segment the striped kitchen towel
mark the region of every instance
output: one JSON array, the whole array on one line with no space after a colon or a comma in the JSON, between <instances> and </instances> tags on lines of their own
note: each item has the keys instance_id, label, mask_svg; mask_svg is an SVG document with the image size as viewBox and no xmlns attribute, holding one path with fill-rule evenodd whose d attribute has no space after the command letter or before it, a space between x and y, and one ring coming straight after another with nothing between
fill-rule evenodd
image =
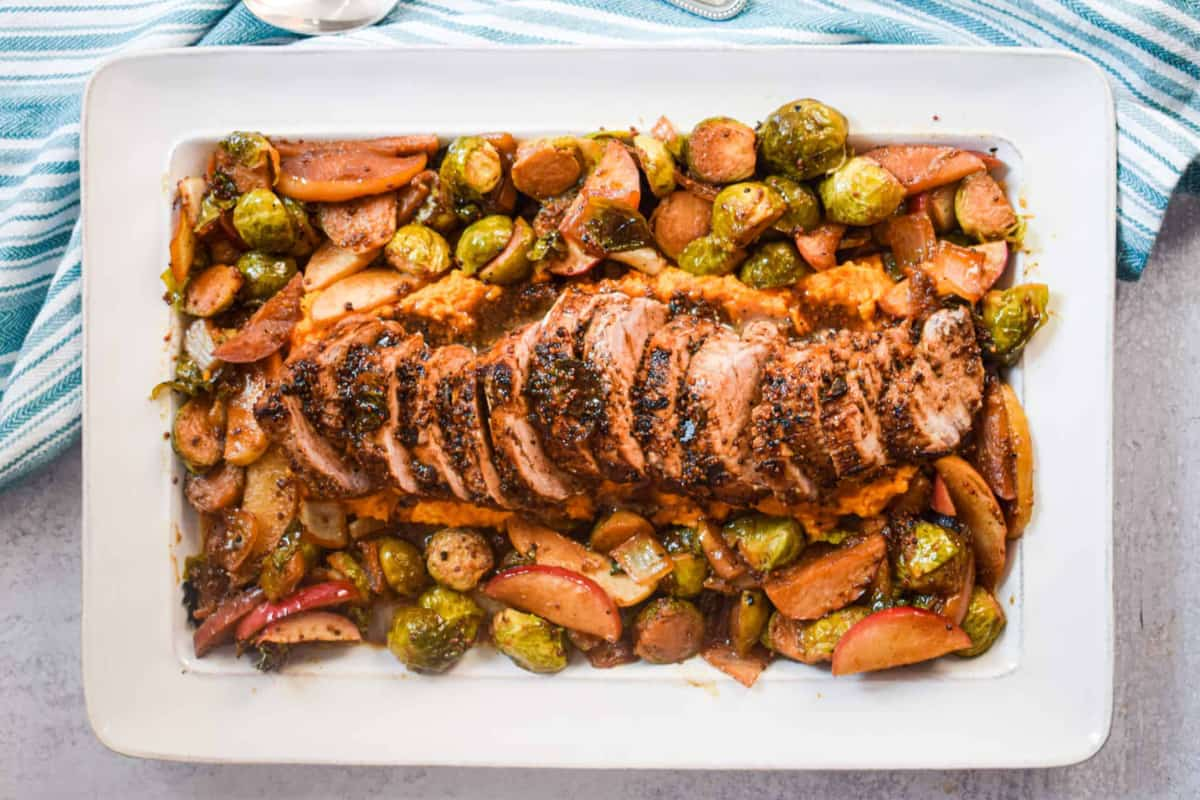
<instances>
[{"instance_id":1,"label":"striped kitchen towel","mask_svg":"<svg viewBox=\"0 0 1200 800\"><path fill-rule=\"evenodd\" d=\"M1135 280L1143 269L1173 189L1200 192L1200 169L1193 162L1200 149L1200 6L1195 0L916 0L898 3L815 0L752 0L744 13L729 21L709 22L653 0L405 0L376 28L321 41L321 45L406 44L713 44L876 43L1034 46L1072 49L1094 60L1110 78L1116 97L1119 132L1119 277ZM81 332L78 148L81 91L97 63L116 54L169 46L291 43L298 38L259 22L233 0L11 0L0 6L0 488L8 485L55 456L77 437L80 428ZM147 276L156 275L160 265L148 265Z\"/></svg>"}]
</instances>

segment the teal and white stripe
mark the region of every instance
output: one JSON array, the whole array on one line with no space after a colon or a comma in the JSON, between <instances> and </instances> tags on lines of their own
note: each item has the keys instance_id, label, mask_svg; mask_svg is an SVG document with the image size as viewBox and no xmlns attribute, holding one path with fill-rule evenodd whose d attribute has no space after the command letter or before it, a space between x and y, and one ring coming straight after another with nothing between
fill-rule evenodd
<instances>
[{"instance_id":1,"label":"teal and white stripe","mask_svg":"<svg viewBox=\"0 0 1200 800\"><path fill-rule=\"evenodd\" d=\"M1200 192L1200 8L1196 0L914 0L896 3L817 0L751 0L746 12L727 22L708 22L654 0L405 0L379 27L320 42L323 46L402 45L622 44L822 44L863 43L1036 46L1072 49L1093 59L1109 76L1117 99L1119 204L1118 276L1135 280L1145 264L1173 190ZM291 43L298 38L259 22L233 0L11 0L0 8L0 488L8 485L56 455L79 434L81 343L78 149L80 98L85 81L99 61L119 53L172 46Z\"/></svg>"}]
</instances>

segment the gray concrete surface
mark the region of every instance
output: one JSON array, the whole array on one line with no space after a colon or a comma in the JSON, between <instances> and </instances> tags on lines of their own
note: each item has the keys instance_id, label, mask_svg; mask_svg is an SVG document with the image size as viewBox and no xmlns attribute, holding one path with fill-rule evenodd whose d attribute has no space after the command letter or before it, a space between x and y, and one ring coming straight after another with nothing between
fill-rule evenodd
<instances>
[{"instance_id":1,"label":"gray concrete surface","mask_svg":"<svg viewBox=\"0 0 1200 800\"><path fill-rule=\"evenodd\" d=\"M708 773L204 766L137 761L109 753L92 735L85 717L79 667L80 465L78 447L25 484L0 497L0 797L201 798L477 798L527 800L544 797L757 800L780 797L972 798L1151 797L1200 797L1200 626L1195 609L1200 581L1200 492L1200 302L1200 198L1176 198L1144 281L1118 287L1116 363L1116 464L1115 555L1117 632L1115 710L1111 738L1099 755L1081 766L1046 771L867 773Z\"/></svg>"}]
</instances>

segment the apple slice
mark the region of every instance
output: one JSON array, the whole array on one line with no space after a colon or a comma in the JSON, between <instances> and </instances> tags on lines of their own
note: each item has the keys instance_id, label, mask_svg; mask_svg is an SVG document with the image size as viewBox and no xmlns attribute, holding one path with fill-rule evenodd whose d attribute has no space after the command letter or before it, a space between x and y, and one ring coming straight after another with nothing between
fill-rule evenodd
<instances>
[{"instance_id":1,"label":"apple slice","mask_svg":"<svg viewBox=\"0 0 1200 800\"><path fill-rule=\"evenodd\" d=\"M236 637L239 642L247 641L265 627L281 619L308 611L360 601L361 597L354 585L345 581L329 581L304 587L276 602L263 602L242 618L236 630Z\"/></svg>"},{"instance_id":2,"label":"apple slice","mask_svg":"<svg viewBox=\"0 0 1200 800\"><path fill-rule=\"evenodd\" d=\"M515 549L521 553L533 556L537 564L562 568L582 575L599 585L618 606L625 607L635 605L650 596L654 592L655 584L641 585L624 574L612 574L612 561L606 556L592 551L583 545L550 529L520 517L512 517L507 526L509 538Z\"/></svg>"},{"instance_id":3,"label":"apple slice","mask_svg":"<svg viewBox=\"0 0 1200 800\"><path fill-rule=\"evenodd\" d=\"M362 638L360 631L351 620L341 615L323 611L311 611L281 619L267 626L255 639L255 644L269 643L282 644L297 644L309 642L359 642Z\"/></svg>"},{"instance_id":4,"label":"apple slice","mask_svg":"<svg viewBox=\"0 0 1200 800\"><path fill-rule=\"evenodd\" d=\"M945 483L940 474L936 474L934 479L930 504L931 509L945 516L956 516L956 510Z\"/></svg>"},{"instance_id":5,"label":"apple slice","mask_svg":"<svg viewBox=\"0 0 1200 800\"><path fill-rule=\"evenodd\" d=\"M894 175L911 195L957 181L969 174L985 169L987 164L976 153L945 146L925 145L890 145L870 150L862 155L878 163Z\"/></svg>"},{"instance_id":6,"label":"apple slice","mask_svg":"<svg viewBox=\"0 0 1200 800\"><path fill-rule=\"evenodd\" d=\"M872 614L855 625L843 636L834 650L832 662L832 673L836 676L884 669L926 661L971 645L971 639L962 629L941 615L920 608L898 607Z\"/></svg>"},{"instance_id":7,"label":"apple slice","mask_svg":"<svg viewBox=\"0 0 1200 800\"><path fill-rule=\"evenodd\" d=\"M986 481L968 462L957 456L946 456L936 461L933 466L943 480L960 519L970 530L975 558L978 583L993 593L1005 569L1006 557L1007 524L1000 508Z\"/></svg>"},{"instance_id":8,"label":"apple slice","mask_svg":"<svg viewBox=\"0 0 1200 800\"><path fill-rule=\"evenodd\" d=\"M780 612L789 618L801 620L817 619L829 612L846 606L863 594L875 575L880 562L886 555L886 543L882 534L873 534L854 544L813 557L803 557L796 564L770 573L764 583L764 588L771 601Z\"/></svg>"},{"instance_id":9,"label":"apple slice","mask_svg":"<svg viewBox=\"0 0 1200 800\"><path fill-rule=\"evenodd\" d=\"M942 614L955 624L961 625L966 615L975 584L975 568L974 559L967 560L967 566L963 573L962 580L957 590L946 598L942 607Z\"/></svg>"},{"instance_id":10,"label":"apple slice","mask_svg":"<svg viewBox=\"0 0 1200 800\"><path fill-rule=\"evenodd\" d=\"M559 567L536 564L508 569L498 574L487 583L483 590L488 597L524 611L532 613L570 629L598 636L610 642L619 641L622 631L622 624L618 608L606 592L594 581L580 574Z\"/></svg>"},{"instance_id":11,"label":"apple slice","mask_svg":"<svg viewBox=\"0 0 1200 800\"><path fill-rule=\"evenodd\" d=\"M1034 497L1032 444L1028 422L1022 407L1013 390L1008 384L1002 382L1000 386L1005 407L1009 430L1009 434L1015 456L1015 498L1011 505L1008 520L1008 538L1013 539L1020 537L1032 516Z\"/></svg>"}]
</instances>

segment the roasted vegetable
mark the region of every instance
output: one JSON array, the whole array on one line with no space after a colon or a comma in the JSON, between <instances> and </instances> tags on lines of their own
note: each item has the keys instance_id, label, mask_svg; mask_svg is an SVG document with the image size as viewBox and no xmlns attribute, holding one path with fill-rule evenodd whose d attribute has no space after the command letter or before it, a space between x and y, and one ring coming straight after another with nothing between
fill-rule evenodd
<instances>
[{"instance_id":1,"label":"roasted vegetable","mask_svg":"<svg viewBox=\"0 0 1200 800\"><path fill-rule=\"evenodd\" d=\"M1002 606L991 593L980 587L975 587L971 594L970 601L961 626L970 638L972 643L970 647L956 652L958 656L971 657L980 655L990 649L1006 625L1006 617Z\"/></svg>"},{"instance_id":2,"label":"roasted vegetable","mask_svg":"<svg viewBox=\"0 0 1200 800\"><path fill-rule=\"evenodd\" d=\"M954 207L957 220L964 233L981 241L990 241L1011 238L1019 238L1020 221L999 184L984 170L967 175L959 184L955 197Z\"/></svg>"},{"instance_id":3,"label":"roasted vegetable","mask_svg":"<svg viewBox=\"0 0 1200 800\"><path fill-rule=\"evenodd\" d=\"M655 585L673 569L673 563L666 552L653 534L644 532L627 539L611 551L611 556L628 576L639 584L648 585Z\"/></svg>"},{"instance_id":4,"label":"roasted vegetable","mask_svg":"<svg viewBox=\"0 0 1200 800\"><path fill-rule=\"evenodd\" d=\"M307 208L304 203L289 197L281 197L281 201L287 211L296 235L294 244L289 254L298 258L302 258L311 254L322 241L322 237L312 224Z\"/></svg>"},{"instance_id":5,"label":"roasted vegetable","mask_svg":"<svg viewBox=\"0 0 1200 800\"><path fill-rule=\"evenodd\" d=\"M191 471L201 471L217 463L222 456L224 444L225 403L218 398L198 396L187 401L178 411L174 420L172 442L175 449Z\"/></svg>"},{"instance_id":6,"label":"roasted vegetable","mask_svg":"<svg viewBox=\"0 0 1200 800\"><path fill-rule=\"evenodd\" d=\"M900 586L909 592L941 594L953 591L961 582L961 576L972 556L969 544L965 537L957 531L925 521L917 521L910 524L899 525L893 540L895 546L893 560L894 573Z\"/></svg>"},{"instance_id":7,"label":"roasted vegetable","mask_svg":"<svg viewBox=\"0 0 1200 800\"><path fill-rule=\"evenodd\" d=\"M444 672L462 657L474 642L474 635L468 636L469 627L460 622L451 622L444 620L433 610L418 606L400 608L393 616L387 640L389 650L406 666L417 671L436 673Z\"/></svg>"},{"instance_id":8,"label":"roasted vegetable","mask_svg":"<svg viewBox=\"0 0 1200 800\"><path fill-rule=\"evenodd\" d=\"M1020 284L1007 290L994 290L987 293L983 299L981 312L984 325L990 337L990 341L985 343L984 354L1006 366L1015 364L1027 343L1046 320L1049 291L1046 284Z\"/></svg>"},{"instance_id":9,"label":"roasted vegetable","mask_svg":"<svg viewBox=\"0 0 1200 800\"><path fill-rule=\"evenodd\" d=\"M384 255L389 264L397 270L427 277L434 277L448 270L452 265L449 245L441 234L431 228L419 223L411 223L398 229L384 249Z\"/></svg>"},{"instance_id":10,"label":"roasted vegetable","mask_svg":"<svg viewBox=\"0 0 1200 800\"><path fill-rule=\"evenodd\" d=\"M407 597L415 597L429 584L429 577L426 572L423 558L417 548L408 542L391 536L380 539L378 550L379 558L387 583L397 594Z\"/></svg>"},{"instance_id":11,"label":"roasted vegetable","mask_svg":"<svg viewBox=\"0 0 1200 800\"><path fill-rule=\"evenodd\" d=\"M763 182L784 200L785 212L773 225L774 229L791 236L813 229L820 224L822 217L820 202L816 193L808 185L799 183L783 176L769 176Z\"/></svg>"},{"instance_id":12,"label":"roasted vegetable","mask_svg":"<svg viewBox=\"0 0 1200 800\"><path fill-rule=\"evenodd\" d=\"M733 519L724 525L722 535L730 545L735 547L745 562L753 569L764 572L785 566L795 560L804 548L805 538L800 526L794 519L768 516L761 514L752 514Z\"/></svg>"},{"instance_id":13,"label":"roasted vegetable","mask_svg":"<svg viewBox=\"0 0 1200 800\"><path fill-rule=\"evenodd\" d=\"M662 543L673 565L673 570L660 581L658 588L670 596L682 598L691 598L700 594L709 572L709 566L694 529L682 527L676 527L667 530L662 537Z\"/></svg>"},{"instance_id":14,"label":"roasted vegetable","mask_svg":"<svg viewBox=\"0 0 1200 800\"><path fill-rule=\"evenodd\" d=\"M563 629L537 616L506 607L493 617L491 631L492 641L495 647L523 669L537 673L555 673L565 668L568 662L565 633Z\"/></svg>"},{"instance_id":15,"label":"roasted vegetable","mask_svg":"<svg viewBox=\"0 0 1200 800\"><path fill-rule=\"evenodd\" d=\"M242 290L244 296L251 301L264 301L271 297L286 285L297 272L296 262L291 257L274 255L260 251L251 251L244 254L238 259L237 268L245 280Z\"/></svg>"},{"instance_id":16,"label":"roasted vegetable","mask_svg":"<svg viewBox=\"0 0 1200 800\"><path fill-rule=\"evenodd\" d=\"M372 595L369 579L361 564L348 551L340 550L329 554L326 558L328 564L354 586L363 599L369 599Z\"/></svg>"},{"instance_id":17,"label":"roasted vegetable","mask_svg":"<svg viewBox=\"0 0 1200 800\"><path fill-rule=\"evenodd\" d=\"M514 225L512 218L500 215L492 215L476 221L464 230L456 246L455 257L464 274L473 275L503 251L513 235Z\"/></svg>"},{"instance_id":18,"label":"roasted vegetable","mask_svg":"<svg viewBox=\"0 0 1200 800\"><path fill-rule=\"evenodd\" d=\"M486 196L499 186L503 176L503 163L500 153L492 143L479 136L468 136L456 139L451 143L440 167L439 176L451 199L452 206L461 219L469 220L479 216L480 207Z\"/></svg>"},{"instance_id":19,"label":"roasted vegetable","mask_svg":"<svg viewBox=\"0 0 1200 800\"><path fill-rule=\"evenodd\" d=\"M640 515L626 510L617 510L596 521L592 529L589 540L590 547L600 553L607 553L634 536L640 534L654 535L654 528L649 521Z\"/></svg>"},{"instance_id":20,"label":"roasted vegetable","mask_svg":"<svg viewBox=\"0 0 1200 800\"><path fill-rule=\"evenodd\" d=\"M581 241L585 249L594 255L604 255L638 249L652 244L653 240L646 220L639 212L626 206L599 198L591 198L585 207Z\"/></svg>"},{"instance_id":21,"label":"roasted vegetable","mask_svg":"<svg viewBox=\"0 0 1200 800\"><path fill-rule=\"evenodd\" d=\"M738 274L742 282L756 289L766 289L792 285L813 271L800 257L793 244L787 241L778 241L763 244L757 247L743 263Z\"/></svg>"},{"instance_id":22,"label":"roasted vegetable","mask_svg":"<svg viewBox=\"0 0 1200 800\"><path fill-rule=\"evenodd\" d=\"M326 549L337 549L345 547L349 542L346 510L341 502L335 501L321 501L313 499L305 499L300 504L298 518L303 528L306 540Z\"/></svg>"},{"instance_id":23,"label":"roasted vegetable","mask_svg":"<svg viewBox=\"0 0 1200 800\"><path fill-rule=\"evenodd\" d=\"M649 135L640 134L633 137L633 145L636 150L638 161L641 166L651 190L656 197L662 198L674 191L676 184L675 175L677 167L673 157L663 142Z\"/></svg>"},{"instance_id":24,"label":"roasted vegetable","mask_svg":"<svg viewBox=\"0 0 1200 800\"><path fill-rule=\"evenodd\" d=\"M741 591L734 600L729 612L729 640L731 645L738 654L744 656L748 654L763 634L771 614L771 609L764 592L757 590Z\"/></svg>"},{"instance_id":25,"label":"roasted vegetable","mask_svg":"<svg viewBox=\"0 0 1200 800\"><path fill-rule=\"evenodd\" d=\"M715 184L724 184L745 180L754 174L756 161L754 129L728 117L714 117L702 121L695 126L689 136L686 151L688 166L697 179Z\"/></svg>"},{"instance_id":26,"label":"roasted vegetable","mask_svg":"<svg viewBox=\"0 0 1200 800\"><path fill-rule=\"evenodd\" d=\"M655 598L638 615L634 628L634 651L645 661L656 664L676 663L687 659L699 652L705 629L704 617L697 608L688 601L675 598Z\"/></svg>"},{"instance_id":27,"label":"roasted vegetable","mask_svg":"<svg viewBox=\"0 0 1200 800\"><path fill-rule=\"evenodd\" d=\"M905 198L904 188L893 175L874 161L861 157L856 157L845 163L822 181L819 187L820 196L828 219L833 222L849 225L866 226L881 222L895 212Z\"/></svg>"},{"instance_id":28,"label":"roasted vegetable","mask_svg":"<svg viewBox=\"0 0 1200 800\"><path fill-rule=\"evenodd\" d=\"M233 222L239 236L251 249L271 253L287 253L296 245L297 233L291 216L281 199L268 189L255 189L242 195L238 200L233 212Z\"/></svg>"},{"instance_id":29,"label":"roasted vegetable","mask_svg":"<svg viewBox=\"0 0 1200 800\"><path fill-rule=\"evenodd\" d=\"M307 571L316 563L319 553L317 546L303 540L303 528L297 523L293 523L287 529L274 547L263 561L258 583L269 600L278 601L294 591Z\"/></svg>"},{"instance_id":30,"label":"roasted vegetable","mask_svg":"<svg viewBox=\"0 0 1200 800\"><path fill-rule=\"evenodd\" d=\"M678 257L678 267L695 275L724 275L734 271L746 259L746 252L729 241L710 234L693 240L685 247Z\"/></svg>"},{"instance_id":31,"label":"roasted vegetable","mask_svg":"<svg viewBox=\"0 0 1200 800\"><path fill-rule=\"evenodd\" d=\"M714 202L712 214L712 234L740 246L748 245L781 218L788 208L781 195L764 183L756 182L745 182L727 186L717 196Z\"/></svg>"},{"instance_id":32,"label":"roasted vegetable","mask_svg":"<svg viewBox=\"0 0 1200 800\"><path fill-rule=\"evenodd\" d=\"M532 228L522 217L515 217L512 234L503 249L479 270L478 277L485 282L501 285L510 285L526 279L532 270L530 251L536 241Z\"/></svg>"},{"instance_id":33,"label":"roasted vegetable","mask_svg":"<svg viewBox=\"0 0 1200 800\"><path fill-rule=\"evenodd\" d=\"M805 180L823 175L839 167L846 160L848 127L845 117L833 108L813 99L801 99L783 105L769 115L758 127L758 149L765 168L796 180Z\"/></svg>"},{"instance_id":34,"label":"roasted vegetable","mask_svg":"<svg viewBox=\"0 0 1200 800\"><path fill-rule=\"evenodd\" d=\"M430 539L426 547L426 565L429 575L440 584L459 591L468 591L476 586L483 575L490 571L494 565L494 558L491 548L484 536L475 531L463 528L445 528L435 533Z\"/></svg>"},{"instance_id":35,"label":"roasted vegetable","mask_svg":"<svg viewBox=\"0 0 1200 800\"><path fill-rule=\"evenodd\" d=\"M793 620L778 612L773 613L763 634L762 641L764 645L788 658L808 664L813 664L830 661L840 639L848 630L871 613L871 608L856 605L834 611L821 618L808 622Z\"/></svg>"}]
</instances>

